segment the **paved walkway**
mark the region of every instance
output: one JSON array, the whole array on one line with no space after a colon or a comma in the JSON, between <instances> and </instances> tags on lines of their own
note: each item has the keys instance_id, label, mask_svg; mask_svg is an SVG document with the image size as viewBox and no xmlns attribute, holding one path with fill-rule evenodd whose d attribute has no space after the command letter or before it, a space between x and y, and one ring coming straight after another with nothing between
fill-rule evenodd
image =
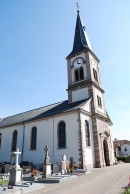
<instances>
[{"instance_id":1,"label":"paved walkway","mask_svg":"<svg viewBox=\"0 0 130 194\"><path fill-rule=\"evenodd\" d=\"M79 194L121 194L123 191L123 187L127 185L129 181L128 178L130 175L130 164L120 164L112 166L96 169L93 170L92 173L78 176L78 178L71 180L66 181L59 184L51 184L45 185L45 187L44 188L33 192L33 191L28 194L32 194Z\"/></svg>"}]
</instances>

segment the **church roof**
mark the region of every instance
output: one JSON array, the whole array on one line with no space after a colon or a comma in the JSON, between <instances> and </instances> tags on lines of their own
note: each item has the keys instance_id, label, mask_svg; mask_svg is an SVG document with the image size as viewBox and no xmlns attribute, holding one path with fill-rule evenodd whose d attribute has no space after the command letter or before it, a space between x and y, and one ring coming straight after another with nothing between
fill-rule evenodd
<instances>
[{"instance_id":1,"label":"church roof","mask_svg":"<svg viewBox=\"0 0 130 194\"><path fill-rule=\"evenodd\" d=\"M0 128L5 127L12 125L14 125L26 122L33 121L39 119L45 118L49 116L52 116L58 114L63 113L74 110L81 108L89 99L85 99L87 100L84 100L76 102L69 104L68 105L68 100L60 102L50 105L39 108L25 112L11 116L4 118L0 122Z\"/></svg>"},{"instance_id":2,"label":"church roof","mask_svg":"<svg viewBox=\"0 0 130 194\"><path fill-rule=\"evenodd\" d=\"M74 39L73 48L72 52L66 57L68 58L77 53L87 49L87 48L91 50L92 52L92 48L88 38L87 34L85 30L85 26L83 24L79 14L79 11L77 11L77 18L75 30L75 34Z\"/></svg>"}]
</instances>

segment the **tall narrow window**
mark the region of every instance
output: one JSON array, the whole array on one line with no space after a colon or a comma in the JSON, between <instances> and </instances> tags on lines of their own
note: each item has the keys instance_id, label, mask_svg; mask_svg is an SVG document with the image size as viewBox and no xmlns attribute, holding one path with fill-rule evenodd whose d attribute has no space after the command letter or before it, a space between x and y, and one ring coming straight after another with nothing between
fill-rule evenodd
<instances>
[{"instance_id":1,"label":"tall narrow window","mask_svg":"<svg viewBox=\"0 0 130 194\"><path fill-rule=\"evenodd\" d=\"M37 137L37 128L35 127L33 127L31 133L31 147L30 148L31 150L35 150L36 149Z\"/></svg>"},{"instance_id":2,"label":"tall narrow window","mask_svg":"<svg viewBox=\"0 0 130 194\"><path fill-rule=\"evenodd\" d=\"M97 102L99 107L102 107L102 103L101 96L100 98L97 94Z\"/></svg>"},{"instance_id":3,"label":"tall narrow window","mask_svg":"<svg viewBox=\"0 0 130 194\"><path fill-rule=\"evenodd\" d=\"M84 79L84 76L83 67L81 67L76 69L75 70L75 81L79 81Z\"/></svg>"},{"instance_id":4,"label":"tall narrow window","mask_svg":"<svg viewBox=\"0 0 130 194\"><path fill-rule=\"evenodd\" d=\"M90 136L89 125L88 121L85 121L85 128L86 142L86 146L90 146Z\"/></svg>"},{"instance_id":5,"label":"tall narrow window","mask_svg":"<svg viewBox=\"0 0 130 194\"><path fill-rule=\"evenodd\" d=\"M17 137L18 133L16 129L13 133L12 140L12 151L16 151L17 147Z\"/></svg>"},{"instance_id":6,"label":"tall narrow window","mask_svg":"<svg viewBox=\"0 0 130 194\"><path fill-rule=\"evenodd\" d=\"M58 135L57 133L58 139L58 148L66 148L66 129L65 122L61 121L58 126Z\"/></svg>"},{"instance_id":7,"label":"tall narrow window","mask_svg":"<svg viewBox=\"0 0 130 194\"><path fill-rule=\"evenodd\" d=\"M99 82L98 81L98 76L97 72L93 67L93 73L95 81Z\"/></svg>"},{"instance_id":8,"label":"tall narrow window","mask_svg":"<svg viewBox=\"0 0 130 194\"><path fill-rule=\"evenodd\" d=\"M78 70L77 68L75 71L75 81L79 81L79 77Z\"/></svg>"},{"instance_id":9,"label":"tall narrow window","mask_svg":"<svg viewBox=\"0 0 130 194\"><path fill-rule=\"evenodd\" d=\"M2 134L0 132L0 147L1 149L1 144L2 138Z\"/></svg>"},{"instance_id":10,"label":"tall narrow window","mask_svg":"<svg viewBox=\"0 0 130 194\"><path fill-rule=\"evenodd\" d=\"M79 72L80 76L80 80L83 80L84 78L83 67L80 67Z\"/></svg>"}]
</instances>

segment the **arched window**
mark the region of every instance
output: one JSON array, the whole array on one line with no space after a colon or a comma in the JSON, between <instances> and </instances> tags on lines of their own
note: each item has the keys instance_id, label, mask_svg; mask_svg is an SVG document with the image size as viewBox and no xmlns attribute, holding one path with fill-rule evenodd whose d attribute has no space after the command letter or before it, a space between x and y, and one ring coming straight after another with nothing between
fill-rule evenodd
<instances>
[{"instance_id":1,"label":"arched window","mask_svg":"<svg viewBox=\"0 0 130 194\"><path fill-rule=\"evenodd\" d=\"M102 108L102 103L101 96L100 98L97 94L97 100L98 106Z\"/></svg>"},{"instance_id":2,"label":"arched window","mask_svg":"<svg viewBox=\"0 0 130 194\"><path fill-rule=\"evenodd\" d=\"M1 144L2 138L2 134L0 132L0 147L1 149Z\"/></svg>"},{"instance_id":3,"label":"arched window","mask_svg":"<svg viewBox=\"0 0 130 194\"><path fill-rule=\"evenodd\" d=\"M58 148L66 148L66 129L65 122L61 121L58 126L58 135L57 133L58 139Z\"/></svg>"},{"instance_id":4,"label":"arched window","mask_svg":"<svg viewBox=\"0 0 130 194\"><path fill-rule=\"evenodd\" d=\"M98 81L98 76L97 72L93 67L93 73L95 81L99 82Z\"/></svg>"},{"instance_id":5,"label":"arched window","mask_svg":"<svg viewBox=\"0 0 130 194\"><path fill-rule=\"evenodd\" d=\"M75 81L79 81L79 77L78 70L77 68L75 71Z\"/></svg>"},{"instance_id":6,"label":"arched window","mask_svg":"<svg viewBox=\"0 0 130 194\"><path fill-rule=\"evenodd\" d=\"M37 128L35 127L33 127L31 133L31 141L30 148L31 150L35 150L36 149L37 137Z\"/></svg>"},{"instance_id":7,"label":"arched window","mask_svg":"<svg viewBox=\"0 0 130 194\"><path fill-rule=\"evenodd\" d=\"M13 133L12 140L12 151L16 151L17 147L17 136L18 134L16 129Z\"/></svg>"},{"instance_id":8,"label":"arched window","mask_svg":"<svg viewBox=\"0 0 130 194\"><path fill-rule=\"evenodd\" d=\"M90 146L90 136L89 125L88 121L85 121L85 128L86 142L86 146Z\"/></svg>"},{"instance_id":9,"label":"arched window","mask_svg":"<svg viewBox=\"0 0 130 194\"><path fill-rule=\"evenodd\" d=\"M84 76L83 67L81 67L76 69L75 70L75 81L79 81L84 79Z\"/></svg>"},{"instance_id":10,"label":"arched window","mask_svg":"<svg viewBox=\"0 0 130 194\"><path fill-rule=\"evenodd\" d=\"M80 67L79 72L80 76L80 80L83 80L84 78L83 67Z\"/></svg>"}]
</instances>

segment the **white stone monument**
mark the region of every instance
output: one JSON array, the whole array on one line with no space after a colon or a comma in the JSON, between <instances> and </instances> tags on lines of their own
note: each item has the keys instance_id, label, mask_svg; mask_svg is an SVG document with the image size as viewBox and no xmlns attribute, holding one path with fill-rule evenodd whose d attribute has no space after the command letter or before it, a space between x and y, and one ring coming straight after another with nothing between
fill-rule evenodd
<instances>
[{"instance_id":1,"label":"white stone monument","mask_svg":"<svg viewBox=\"0 0 130 194\"><path fill-rule=\"evenodd\" d=\"M11 153L15 154L15 164L11 170L10 168L10 172L9 185L15 185L19 183L21 183L22 179L22 176L23 172L22 167L21 169L18 163L18 158L19 154L21 154L21 152L19 152L19 151L18 147L16 152L13 152Z\"/></svg>"},{"instance_id":2,"label":"white stone monument","mask_svg":"<svg viewBox=\"0 0 130 194\"><path fill-rule=\"evenodd\" d=\"M61 173L62 175L67 173L67 158L65 154L64 154L62 158L61 165Z\"/></svg>"},{"instance_id":3,"label":"white stone monument","mask_svg":"<svg viewBox=\"0 0 130 194\"><path fill-rule=\"evenodd\" d=\"M50 159L48 153L48 149L49 151L48 146L45 146L44 150L45 152L45 157L43 165L43 178L46 178L51 176L51 166Z\"/></svg>"}]
</instances>

